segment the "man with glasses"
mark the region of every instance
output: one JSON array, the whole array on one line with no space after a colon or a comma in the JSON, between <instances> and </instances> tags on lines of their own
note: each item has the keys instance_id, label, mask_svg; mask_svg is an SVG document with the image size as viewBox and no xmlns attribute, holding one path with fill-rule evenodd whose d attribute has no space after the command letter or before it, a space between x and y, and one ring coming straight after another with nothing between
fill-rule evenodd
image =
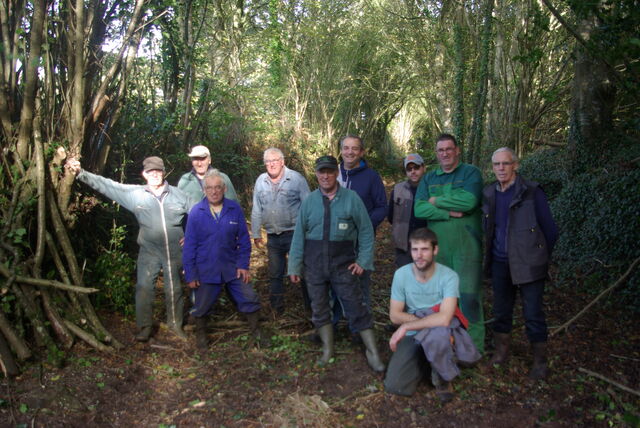
<instances>
[{"instance_id":1,"label":"man with glasses","mask_svg":"<svg viewBox=\"0 0 640 428\"><path fill-rule=\"evenodd\" d=\"M413 153L405 157L403 161L403 166L407 179L395 185L391 193L388 206L388 220L392 225L392 235L395 246L395 262L397 268L413 262L409 246L409 236L413 230L427 226L427 222L423 219L416 218L413 207L417 188L425 172L424 160L419 154Z\"/></svg>"},{"instance_id":2,"label":"man with glasses","mask_svg":"<svg viewBox=\"0 0 640 428\"><path fill-rule=\"evenodd\" d=\"M517 290L521 295L526 333L533 351L533 365L528 377L535 380L544 379L547 374L547 328L543 307L543 294L551 253L558 236L558 232L545 195L538 183L523 179L517 172L519 159L511 148L504 147L496 150L492 156L492 165L497 181L484 188L483 195L483 204L485 239L484 264L485 274L492 279L494 320L493 325L495 352L489 362L489 366L504 364L508 358L513 320L513 311Z\"/></svg>"},{"instance_id":3,"label":"man with glasses","mask_svg":"<svg viewBox=\"0 0 640 428\"><path fill-rule=\"evenodd\" d=\"M147 185L126 185L82 170L80 163L76 158L69 158L66 166L78 179L106 197L113 200L134 214L139 224L139 232L137 242L140 247L137 263L137 278L135 299L136 305L136 321L138 332L135 337L136 341L144 342L149 341L152 331L153 305L156 281L159 273L162 268L167 318L167 323L172 331L181 339L187 339L182 327L184 302L180 277L182 251L180 242L184 235L182 225L183 221L194 202L184 193L177 188L169 185L164 179L165 168L162 158L154 156L144 159L142 175Z\"/></svg>"},{"instance_id":4,"label":"man with glasses","mask_svg":"<svg viewBox=\"0 0 640 428\"><path fill-rule=\"evenodd\" d=\"M209 149L201 144L193 147L191 151L188 155L190 157L192 165L192 170L181 177L178 183L177 187L184 192L190 195L192 199L195 203L203 199L204 195L203 186L203 181L205 174L209 171L214 169L211 165L211 158ZM226 189L225 198L237 201L238 197L229 177L221 171L218 171L225 183Z\"/></svg>"},{"instance_id":5,"label":"man with glasses","mask_svg":"<svg viewBox=\"0 0 640 428\"><path fill-rule=\"evenodd\" d=\"M194 206L188 218L185 236L183 256L186 282L193 291L192 297L193 305L191 312L196 321L196 344L199 349L208 348L207 327L207 316L213 312L213 307L223 288L227 289L240 312L246 315L253 341L259 346L262 337L258 328L260 303L258 296L249 282L250 276L249 271L251 244L243 211L238 203L223 197L226 191L223 177L216 171L208 171L204 178L205 198Z\"/></svg>"},{"instance_id":6,"label":"man with glasses","mask_svg":"<svg viewBox=\"0 0 640 428\"><path fill-rule=\"evenodd\" d=\"M310 191L306 179L299 173L286 167L284 155L280 149L271 147L265 150L263 157L265 166L267 171L259 176L255 182L251 218L252 235L256 247L260 248L263 244L260 226L264 226L267 236L268 269L270 285L270 303L274 314L281 315L285 311L283 278L285 274L286 259L290 249L292 237L301 203L308 195ZM305 307L309 309L309 300L305 285L303 282L301 288Z\"/></svg>"},{"instance_id":7,"label":"man with glasses","mask_svg":"<svg viewBox=\"0 0 640 428\"><path fill-rule=\"evenodd\" d=\"M452 269L458 274L460 281L460 308L469 321L469 333L479 351L483 353L485 332L482 302L482 286L481 213L480 206L482 195L483 180L480 171L474 166L460 162L461 152L453 135L443 134L436 139L436 153L439 164L437 169L428 173L423 177L417 190L414 207L416 217L426 219L430 229L434 231L439 238L439 251L436 261Z\"/></svg>"}]
</instances>

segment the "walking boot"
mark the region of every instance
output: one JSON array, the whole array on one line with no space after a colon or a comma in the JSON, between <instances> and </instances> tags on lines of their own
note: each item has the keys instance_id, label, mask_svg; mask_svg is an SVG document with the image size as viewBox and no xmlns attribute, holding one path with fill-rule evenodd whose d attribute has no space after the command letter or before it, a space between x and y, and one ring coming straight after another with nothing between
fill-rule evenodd
<instances>
[{"instance_id":1,"label":"walking boot","mask_svg":"<svg viewBox=\"0 0 640 428\"><path fill-rule=\"evenodd\" d=\"M195 325L196 345L198 349L208 349L208 344L207 327L208 319L205 317L195 317Z\"/></svg>"},{"instance_id":2,"label":"walking boot","mask_svg":"<svg viewBox=\"0 0 640 428\"><path fill-rule=\"evenodd\" d=\"M318 334L322 341L322 355L320 359L318 359L317 364L319 366L325 366L330 360L333 356L334 352L334 332L333 325L330 323L324 325L318 329Z\"/></svg>"},{"instance_id":3,"label":"walking boot","mask_svg":"<svg viewBox=\"0 0 640 428\"><path fill-rule=\"evenodd\" d=\"M385 368L385 365L382 361L379 355L375 335L373 329L366 329L359 332L366 349L366 352L365 352L368 364L376 372L384 372Z\"/></svg>"},{"instance_id":4,"label":"walking boot","mask_svg":"<svg viewBox=\"0 0 640 428\"><path fill-rule=\"evenodd\" d=\"M139 342L147 342L149 339L151 335L152 330L151 326L144 326L146 327L142 327L135 337L135 340Z\"/></svg>"},{"instance_id":5,"label":"walking boot","mask_svg":"<svg viewBox=\"0 0 640 428\"><path fill-rule=\"evenodd\" d=\"M437 373L433 367L431 368L432 374L432 382L436 389L435 393L437 397L442 404L445 404L451 401L454 397L454 393L451 381L446 381Z\"/></svg>"},{"instance_id":6,"label":"walking boot","mask_svg":"<svg viewBox=\"0 0 640 428\"><path fill-rule=\"evenodd\" d=\"M509 353L510 343L510 333L502 333L494 332L494 337L495 351L488 363L490 368L496 365L502 365L507 361Z\"/></svg>"},{"instance_id":7,"label":"walking boot","mask_svg":"<svg viewBox=\"0 0 640 428\"><path fill-rule=\"evenodd\" d=\"M528 375L530 379L535 380L541 380L546 378L547 374L547 342L537 342L532 344L533 358L533 363L532 368Z\"/></svg>"}]
</instances>

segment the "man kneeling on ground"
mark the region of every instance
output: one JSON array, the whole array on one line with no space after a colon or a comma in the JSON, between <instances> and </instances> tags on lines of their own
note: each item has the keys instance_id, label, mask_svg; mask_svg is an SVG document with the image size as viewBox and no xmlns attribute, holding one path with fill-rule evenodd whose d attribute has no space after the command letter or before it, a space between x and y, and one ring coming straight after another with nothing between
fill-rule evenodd
<instances>
[{"instance_id":1,"label":"man kneeling on ground","mask_svg":"<svg viewBox=\"0 0 640 428\"><path fill-rule=\"evenodd\" d=\"M418 384L426 373L427 361L430 365L433 383L436 388L436 394L442 402L450 401L453 397L452 381L460 372L456 361L471 365L482 358L464 327L469 324L457 306L459 295L459 277L453 270L434 261L438 251L438 246L436 234L427 228L420 228L412 232L409 238L413 263L403 266L396 271L393 279L389 313L391 322L400 326L390 339L390 348L394 352L389 363L384 385L386 391L395 394L409 396L415 392Z\"/></svg>"}]
</instances>

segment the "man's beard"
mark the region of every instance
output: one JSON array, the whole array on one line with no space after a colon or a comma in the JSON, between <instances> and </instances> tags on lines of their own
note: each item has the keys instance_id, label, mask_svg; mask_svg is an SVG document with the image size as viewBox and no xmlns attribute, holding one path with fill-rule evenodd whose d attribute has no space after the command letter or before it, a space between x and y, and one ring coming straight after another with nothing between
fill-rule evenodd
<instances>
[{"instance_id":1,"label":"man's beard","mask_svg":"<svg viewBox=\"0 0 640 428\"><path fill-rule=\"evenodd\" d=\"M424 267L420 268L416 262L414 262L414 265L418 271L425 272L429 270L433 264L435 262L432 260L428 262L427 262Z\"/></svg>"}]
</instances>

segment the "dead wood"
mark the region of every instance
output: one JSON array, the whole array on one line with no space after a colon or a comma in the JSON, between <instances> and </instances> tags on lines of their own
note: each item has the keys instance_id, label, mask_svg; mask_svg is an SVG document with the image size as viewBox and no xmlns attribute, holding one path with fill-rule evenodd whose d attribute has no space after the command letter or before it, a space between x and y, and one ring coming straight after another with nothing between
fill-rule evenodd
<instances>
[{"instance_id":1,"label":"dead wood","mask_svg":"<svg viewBox=\"0 0 640 428\"><path fill-rule=\"evenodd\" d=\"M593 306L604 296L610 292L624 282L631 273L636 266L640 263L640 257L637 257L632 263L624 274L620 278L607 288L603 291L577 314L569 320L554 330L550 332L550 336L553 336L564 330L579 318L585 313Z\"/></svg>"}]
</instances>

